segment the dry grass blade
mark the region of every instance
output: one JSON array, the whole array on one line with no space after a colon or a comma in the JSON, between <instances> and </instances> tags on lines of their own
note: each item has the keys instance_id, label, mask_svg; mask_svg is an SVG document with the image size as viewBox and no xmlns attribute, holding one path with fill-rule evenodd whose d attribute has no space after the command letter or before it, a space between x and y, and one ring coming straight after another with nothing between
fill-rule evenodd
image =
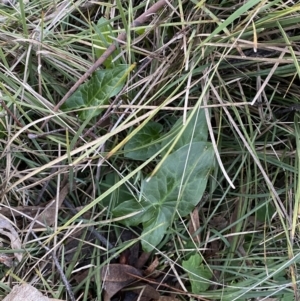
<instances>
[{"instance_id":1,"label":"dry grass blade","mask_svg":"<svg viewBox=\"0 0 300 301\"><path fill-rule=\"evenodd\" d=\"M0 232L2 240L0 299L8 295L12 284L33 283L36 289L47 297L84 301L108 298L124 299L133 294L139 299L189 299L225 301L275 298L279 301L298 299L299 249L298 236L299 194L299 93L300 55L299 4L294 1L265 0L239 1L169 1L165 0L96 2L58 0L4 2L0 0L0 190L1 212L4 216ZM109 288L109 281L99 271L109 272L108 267L116 267L111 275L122 275L122 265L138 268L138 275L125 275L131 281L121 288L118 284L106 294L103 284ZM207 201L202 201L205 190L208 195Z\"/></svg>"},{"instance_id":2,"label":"dry grass blade","mask_svg":"<svg viewBox=\"0 0 300 301\"><path fill-rule=\"evenodd\" d=\"M94 65L89 68L86 72L75 84L58 104L54 107L53 111L56 112L61 106L77 89L102 63L113 53L116 49L117 48L115 43L112 43L107 49L100 58L96 61ZM134 21L131 26L133 28L141 25L147 22L151 15L156 13L159 10L166 5L166 1L164 0L160 0L156 3L144 13L135 20ZM126 40L127 34L126 32L122 32L117 38L117 43L122 42ZM42 128L44 127L46 123L45 123L40 127Z\"/></svg>"}]
</instances>

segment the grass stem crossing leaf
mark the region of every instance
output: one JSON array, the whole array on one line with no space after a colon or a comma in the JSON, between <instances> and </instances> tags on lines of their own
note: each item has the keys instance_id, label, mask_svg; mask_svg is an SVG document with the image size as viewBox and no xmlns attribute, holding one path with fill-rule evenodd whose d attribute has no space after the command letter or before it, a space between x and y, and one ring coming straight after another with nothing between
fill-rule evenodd
<instances>
[{"instance_id":1,"label":"grass stem crossing leaf","mask_svg":"<svg viewBox=\"0 0 300 301\"><path fill-rule=\"evenodd\" d=\"M79 112L79 119L84 120L99 115L103 109L99 108L100 109L94 108L101 105L108 104L110 98L116 95L120 92L124 85L126 78L126 74L130 71L128 65L120 65L112 69L99 70L94 73L89 81L80 86L78 90L68 99L62 107L62 111L71 110L82 108L87 108Z\"/></svg>"},{"instance_id":2,"label":"grass stem crossing leaf","mask_svg":"<svg viewBox=\"0 0 300 301\"><path fill-rule=\"evenodd\" d=\"M168 156L162 166L154 177L149 182L144 181L143 199L139 204L136 200L132 200L122 203L114 209L114 215L121 216L128 213L128 208L139 208L144 211L136 216L132 221L132 225L138 225L138 220L143 223L142 244L144 251L149 252L160 243L168 227L170 226L177 214L184 216L190 213L200 200L206 187L207 180L214 163L214 153L211 144L206 142L195 142L184 146ZM126 221L127 226L131 224L130 219Z\"/></svg>"}]
</instances>

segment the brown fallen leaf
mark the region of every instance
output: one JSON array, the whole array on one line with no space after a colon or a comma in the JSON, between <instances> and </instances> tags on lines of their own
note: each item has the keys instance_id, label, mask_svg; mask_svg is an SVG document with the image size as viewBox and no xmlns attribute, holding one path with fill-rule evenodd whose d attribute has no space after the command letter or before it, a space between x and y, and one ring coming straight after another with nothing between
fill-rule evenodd
<instances>
[{"instance_id":1,"label":"brown fallen leaf","mask_svg":"<svg viewBox=\"0 0 300 301\"><path fill-rule=\"evenodd\" d=\"M137 243L133 244L128 248L121 253L120 252L119 263L123 264L127 264L136 268L139 268L135 266L135 265L138 259L140 251L140 245L137 241ZM121 239L124 243L130 241L132 241L138 238L136 234L135 234L130 230L123 230L121 234Z\"/></svg>"},{"instance_id":2,"label":"brown fallen leaf","mask_svg":"<svg viewBox=\"0 0 300 301\"><path fill-rule=\"evenodd\" d=\"M47 226L51 226L55 223L56 215L56 207L60 208L69 191L69 184L66 184L61 190L59 194L58 200L58 204L56 204L56 199L52 200L46 205L44 210L39 214L33 222L34 224L33 228L37 228L41 227L41 223ZM37 220L40 223L36 223Z\"/></svg>"},{"instance_id":3,"label":"brown fallen leaf","mask_svg":"<svg viewBox=\"0 0 300 301\"><path fill-rule=\"evenodd\" d=\"M1 234L8 237L10 240L12 249L21 249L21 241L18 235L18 234L10 221L5 217L1 214L0 215L0 234ZM23 256L22 253L21 253L15 252L17 253L14 253L15 258L20 262L21 262Z\"/></svg>"},{"instance_id":4,"label":"brown fallen leaf","mask_svg":"<svg viewBox=\"0 0 300 301\"><path fill-rule=\"evenodd\" d=\"M108 300L118 292L122 289L127 286L131 283L137 280L135 276L142 277L142 273L137 269L131 266L123 264L111 264L104 266L101 270L101 278L103 282L103 286L105 291L105 295L104 300Z\"/></svg>"},{"instance_id":5,"label":"brown fallen leaf","mask_svg":"<svg viewBox=\"0 0 300 301\"><path fill-rule=\"evenodd\" d=\"M33 228L40 228L44 225L48 226L52 226L55 222L56 214L56 207L61 208L63 202L69 191L69 183L61 189L59 196L58 203L56 206L56 199L53 199L45 204L37 206L27 206L7 207L2 205L0 208L0 213L2 213L5 217L9 217L14 216L14 217L21 216L26 216L33 219L32 223L34 223Z\"/></svg>"},{"instance_id":6,"label":"brown fallen leaf","mask_svg":"<svg viewBox=\"0 0 300 301\"><path fill-rule=\"evenodd\" d=\"M12 290L3 300L4 301L62 301L64 300L52 299L45 296L40 292L36 289L30 285L26 284L21 284L23 285L18 285L14 286Z\"/></svg>"},{"instance_id":7,"label":"brown fallen leaf","mask_svg":"<svg viewBox=\"0 0 300 301\"><path fill-rule=\"evenodd\" d=\"M145 286L145 284L143 285L138 285L132 286L132 291L138 295L138 300L143 301L157 300L160 298L160 294L151 286L147 284Z\"/></svg>"}]
</instances>

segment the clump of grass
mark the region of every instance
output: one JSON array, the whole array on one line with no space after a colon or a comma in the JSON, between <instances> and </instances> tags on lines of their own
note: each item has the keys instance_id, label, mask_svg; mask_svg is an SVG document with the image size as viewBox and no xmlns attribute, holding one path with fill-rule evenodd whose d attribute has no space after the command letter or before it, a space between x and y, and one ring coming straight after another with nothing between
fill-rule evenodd
<instances>
[{"instance_id":1,"label":"clump of grass","mask_svg":"<svg viewBox=\"0 0 300 301\"><path fill-rule=\"evenodd\" d=\"M10 207L13 222L18 226L23 244L24 263L9 271L7 283L31 282L54 298L72 298L72 292L78 300L100 300L102 293L100 270L105 264L117 262L134 243L140 246L142 222L132 227L124 226L125 216L116 218L113 212L120 203L130 200L143 201L145 180L152 176L175 149L173 142L181 135L190 112L209 108L207 120L209 142L215 144L214 151L219 160L210 174L206 190L209 196L197 215L174 217L162 240L148 256L147 267L157 255L159 262L157 269L178 284L182 292L195 293L208 300L260 300L273 297L277 300L297 300L298 272L298 234L299 191L298 186L299 120L297 103L299 96L299 5L288 1L235 1L201 2L171 1L154 15L148 24L131 29L130 24L156 1L116 1L115 5L104 3L33 1L0 6L0 91L2 109L0 118L1 176L1 207ZM132 67L121 90L101 106L69 108L54 112L55 106L97 59L97 51L103 49L96 42L102 34L113 39L125 29L128 41L119 44L112 60ZM182 125L171 142L160 147L146 159L135 160L126 153L126 144L153 122L161 126L159 133L147 144L147 150L168 138L174 125L182 117ZM52 226L28 229L30 218L19 217L15 212L31 206L43 207L53 198L58 204L63 186L69 183L69 192L61 206L56 207ZM201 258L200 267L211 272L206 279L196 279L183 265L196 254ZM102 110L100 114L84 120L80 119L80 111ZM104 16L112 28L102 33L96 24ZM134 207L126 213L132 221L137 216ZM133 234L128 241L125 234L128 229ZM193 231L191 225L198 219L199 224ZM8 288L4 287L1 294L6 296ZM161 294L168 294L162 289L158 289Z\"/></svg>"}]
</instances>

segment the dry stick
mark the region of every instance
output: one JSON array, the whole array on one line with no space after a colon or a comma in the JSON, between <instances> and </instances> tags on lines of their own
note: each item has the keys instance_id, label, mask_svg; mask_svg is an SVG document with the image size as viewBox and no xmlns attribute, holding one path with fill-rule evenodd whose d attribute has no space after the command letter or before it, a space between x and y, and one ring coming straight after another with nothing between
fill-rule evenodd
<instances>
[{"instance_id":1,"label":"dry stick","mask_svg":"<svg viewBox=\"0 0 300 301\"><path fill-rule=\"evenodd\" d=\"M97 232L97 231L94 226L89 226L88 228L88 232L90 232L98 241L102 243L102 245L108 249L109 250L113 248L114 247L104 236ZM72 212L72 214L76 215L78 212L78 211L71 202L67 199L66 200L65 198L64 203L68 209ZM84 220L80 218L81 222L82 221Z\"/></svg>"},{"instance_id":2,"label":"dry stick","mask_svg":"<svg viewBox=\"0 0 300 301\"><path fill-rule=\"evenodd\" d=\"M67 292L71 301L75 301L76 300L70 284L66 276L63 271L63 269L60 264L58 260L53 251L50 251L50 249L48 247L41 243L35 233L32 233L32 234L36 239L39 245L40 244L48 253L49 251L51 255L55 265L61 277L62 281L64 284Z\"/></svg>"},{"instance_id":3,"label":"dry stick","mask_svg":"<svg viewBox=\"0 0 300 301\"><path fill-rule=\"evenodd\" d=\"M59 109L65 102L78 88L102 63L118 48L115 43L119 43L126 40L127 33L125 31L118 35L117 39L114 43L110 45L100 58L89 68L86 72L72 87L66 94L53 109L53 112L57 112ZM140 26L148 21L150 17L167 4L167 0L160 0L151 7L144 13L132 22L131 27L135 27ZM41 127L41 129L46 125L48 121L46 120Z\"/></svg>"},{"instance_id":4,"label":"dry stick","mask_svg":"<svg viewBox=\"0 0 300 301\"><path fill-rule=\"evenodd\" d=\"M19 120L17 118L6 105L4 101L2 100L0 100L0 103L7 112L13 119L20 128L23 128L23 126Z\"/></svg>"},{"instance_id":5,"label":"dry stick","mask_svg":"<svg viewBox=\"0 0 300 301\"><path fill-rule=\"evenodd\" d=\"M89 135L95 129L96 129L109 118L112 113L118 108L118 106L114 106L115 100L108 108L108 109L104 115L90 128L84 133L83 132L82 138L84 138ZM74 147L75 149L80 141L78 140ZM110 110L111 109L113 110Z\"/></svg>"}]
</instances>

